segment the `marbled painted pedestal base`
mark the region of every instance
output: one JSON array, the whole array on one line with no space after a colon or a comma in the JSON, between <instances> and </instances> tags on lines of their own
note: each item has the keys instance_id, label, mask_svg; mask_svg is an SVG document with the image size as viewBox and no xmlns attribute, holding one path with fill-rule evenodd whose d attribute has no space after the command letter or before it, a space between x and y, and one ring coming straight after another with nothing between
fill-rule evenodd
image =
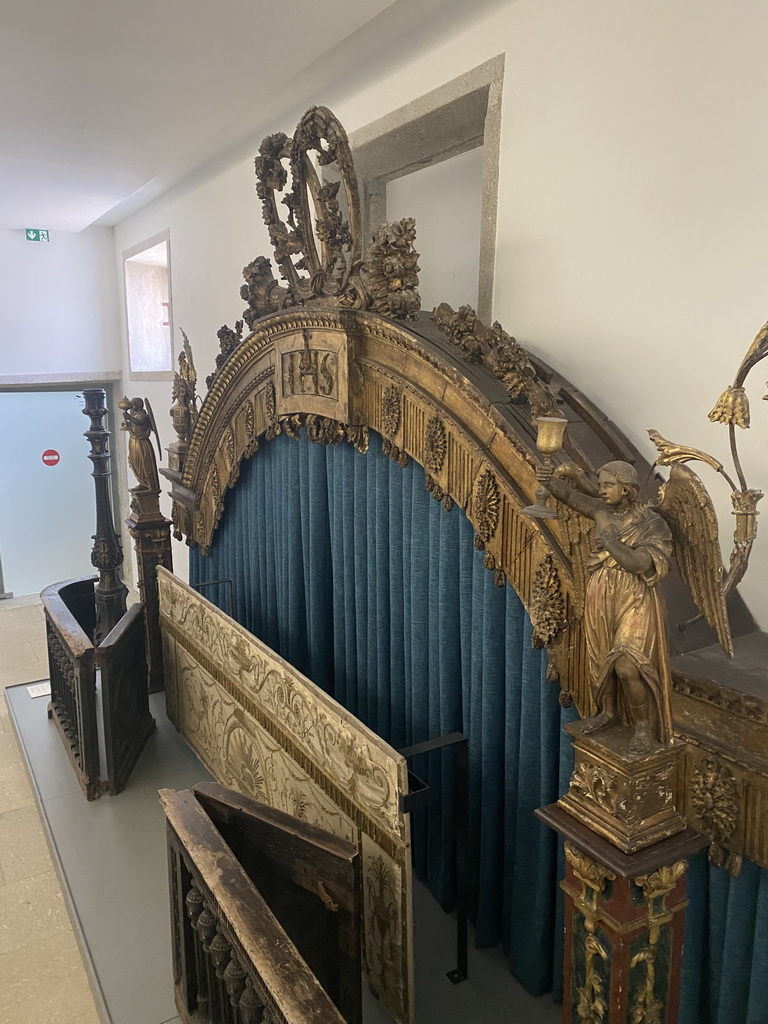
<instances>
[{"instance_id":1,"label":"marbled painted pedestal base","mask_svg":"<svg viewBox=\"0 0 768 1024\"><path fill-rule=\"evenodd\" d=\"M686 891L687 858L707 845L708 838L690 828L629 855L599 836L555 803L537 810L537 816L565 838L566 874L560 885L565 894L564 1024L676 1024L678 1016Z\"/></svg>"}]
</instances>

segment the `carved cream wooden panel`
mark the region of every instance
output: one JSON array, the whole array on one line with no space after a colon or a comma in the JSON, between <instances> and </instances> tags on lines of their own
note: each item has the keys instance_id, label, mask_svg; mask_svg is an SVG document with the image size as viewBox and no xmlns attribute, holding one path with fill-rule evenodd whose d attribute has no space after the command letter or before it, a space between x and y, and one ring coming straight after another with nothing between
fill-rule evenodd
<instances>
[{"instance_id":1,"label":"carved cream wooden panel","mask_svg":"<svg viewBox=\"0 0 768 1024\"><path fill-rule=\"evenodd\" d=\"M412 907L409 817L402 812L400 797L407 792L406 760L271 649L168 571L158 567L168 715L218 782L358 844L362 854L364 910L364 965L368 980L399 1022L413 1021Z\"/></svg>"}]
</instances>

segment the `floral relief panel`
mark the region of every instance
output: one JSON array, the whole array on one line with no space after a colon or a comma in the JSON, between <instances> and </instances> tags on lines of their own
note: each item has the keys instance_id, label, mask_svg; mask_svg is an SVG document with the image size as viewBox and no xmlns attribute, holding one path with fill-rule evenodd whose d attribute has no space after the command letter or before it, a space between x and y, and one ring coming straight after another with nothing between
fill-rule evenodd
<instances>
[{"instance_id":1,"label":"floral relief panel","mask_svg":"<svg viewBox=\"0 0 768 1024\"><path fill-rule=\"evenodd\" d=\"M411 868L409 820L402 810L400 796L408 791L405 759L271 649L168 571L158 567L168 715L218 782L357 844L361 850L364 918L364 967L366 978L399 1022L413 1021Z\"/></svg>"}]
</instances>

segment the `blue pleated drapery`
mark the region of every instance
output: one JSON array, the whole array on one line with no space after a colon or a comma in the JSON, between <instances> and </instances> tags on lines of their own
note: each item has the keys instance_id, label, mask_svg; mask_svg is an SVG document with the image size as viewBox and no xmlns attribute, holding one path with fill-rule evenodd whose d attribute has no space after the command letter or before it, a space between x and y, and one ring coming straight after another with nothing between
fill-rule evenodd
<instances>
[{"instance_id":1,"label":"blue pleated drapery","mask_svg":"<svg viewBox=\"0 0 768 1024\"><path fill-rule=\"evenodd\" d=\"M531 646L531 622L511 587L498 588L473 545L473 529L461 509L446 512L424 489L424 472L413 463L403 469L381 453L380 437L371 435L371 451L364 456L345 444L334 448L279 436L243 467L238 485L226 498L225 513L208 559L191 552L191 581L233 580L235 618L296 666L396 748L454 731L465 732L470 744L471 845L476 941L482 947L504 942L512 971L533 994L560 988L562 921L557 884L563 873L562 854L552 832L535 820L533 811L565 791L573 759L561 724L575 715L559 708L556 685L545 680L545 657ZM768 967L765 962L768 873L748 864L741 879L731 881L720 871L693 864L691 905L681 1021L685 1024L768 1024ZM454 890L450 757L432 753L412 765L437 793L434 803L413 819L416 870L446 909L452 905ZM736 943L743 954L738 970L723 951ZM724 921L728 922L729 945L720 941ZM215 601L222 588L211 587L205 594ZM755 918L750 932L745 906Z\"/></svg>"}]
</instances>

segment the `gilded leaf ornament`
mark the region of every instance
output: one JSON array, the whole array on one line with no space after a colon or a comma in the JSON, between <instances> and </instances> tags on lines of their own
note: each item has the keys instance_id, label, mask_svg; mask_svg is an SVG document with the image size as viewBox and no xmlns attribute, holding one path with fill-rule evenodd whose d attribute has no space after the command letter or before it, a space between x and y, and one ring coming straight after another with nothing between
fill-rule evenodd
<instances>
[{"instance_id":1,"label":"gilded leaf ornament","mask_svg":"<svg viewBox=\"0 0 768 1024\"><path fill-rule=\"evenodd\" d=\"M416 319L420 308L420 298L418 290L418 263L419 253L415 251L414 244L416 232L414 218L406 218L397 222L380 226L366 254L362 269L363 276L370 298L368 308L383 315L388 315L398 319Z\"/></svg>"},{"instance_id":2,"label":"gilded leaf ornament","mask_svg":"<svg viewBox=\"0 0 768 1024\"><path fill-rule=\"evenodd\" d=\"M534 633L532 642L534 647L539 649L548 647L566 626L565 613L565 602L561 582L551 553L549 551L542 560L533 577L529 611Z\"/></svg>"},{"instance_id":3,"label":"gilded leaf ornament","mask_svg":"<svg viewBox=\"0 0 768 1024\"><path fill-rule=\"evenodd\" d=\"M501 501L499 488L496 478L490 470L485 470L480 476L476 485L472 509L477 532L476 547L482 550L495 534L499 520Z\"/></svg>"},{"instance_id":4,"label":"gilded leaf ornament","mask_svg":"<svg viewBox=\"0 0 768 1024\"><path fill-rule=\"evenodd\" d=\"M680 879L685 875L687 868L686 861L679 861L672 864L663 866L651 873L642 875L635 878L635 884L643 890L646 901L669 895L674 889Z\"/></svg>"},{"instance_id":5,"label":"gilded leaf ornament","mask_svg":"<svg viewBox=\"0 0 768 1024\"><path fill-rule=\"evenodd\" d=\"M402 397L400 389L395 385L390 385L385 391L382 397L381 410L381 419L384 432L388 435L390 439L396 435L399 429L401 420Z\"/></svg>"},{"instance_id":6,"label":"gilded leaf ornament","mask_svg":"<svg viewBox=\"0 0 768 1024\"><path fill-rule=\"evenodd\" d=\"M711 421L747 429L750 424L750 415L749 402L743 385L747 376L753 367L768 355L768 322L759 330L738 369L733 384L728 386L720 397L709 415Z\"/></svg>"},{"instance_id":7,"label":"gilded leaf ornament","mask_svg":"<svg viewBox=\"0 0 768 1024\"><path fill-rule=\"evenodd\" d=\"M433 309L432 319L448 338L460 348L469 362L484 364L497 379L503 384L511 398L525 397L530 406L531 418L534 422L540 417L560 417L556 396L539 374L526 350L496 322L488 329L470 306L461 306L456 312L446 302Z\"/></svg>"},{"instance_id":8,"label":"gilded leaf ornament","mask_svg":"<svg viewBox=\"0 0 768 1024\"><path fill-rule=\"evenodd\" d=\"M700 611L717 632L721 644L728 653L733 654L724 601L744 576L757 531L756 507L763 493L748 486L739 455L735 427L746 429L750 424L749 402L744 385L749 372L768 355L768 322L761 327L740 364L733 382L725 389L709 414L709 420L727 425L729 430L731 451L738 484L729 475L720 461L703 451L666 440L656 430L649 430L649 434L658 451L658 464L680 470L685 462L701 460L723 476L730 486L736 521L729 571L726 576L722 571L722 559L715 531L713 546L705 540L715 527L704 526L704 519L714 518L709 497L700 481L696 484L682 477L674 482L672 473L662 497L662 507L670 488L677 490L679 485L688 490L690 503L687 511L680 502L669 498L670 507L677 505L676 521L682 526L686 520L693 527L694 535L687 546L684 541L685 529L674 529L678 555L683 552L684 563L680 567ZM697 547L707 562L701 571L695 568L696 555L692 549ZM709 546L712 550L711 558L707 551Z\"/></svg>"},{"instance_id":9,"label":"gilded leaf ornament","mask_svg":"<svg viewBox=\"0 0 768 1024\"><path fill-rule=\"evenodd\" d=\"M715 757L706 757L698 764L693 774L692 784L691 805L697 816L699 825L716 843L721 844L730 839L738 827L740 814L740 804L738 786L732 771Z\"/></svg>"},{"instance_id":10,"label":"gilded leaf ornament","mask_svg":"<svg viewBox=\"0 0 768 1024\"><path fill-rule=\"evenodd\" d=\"M425 467L429 473L437 474L441 472L444 464L447 447L447 439L445 427L439 416L435 415L427 423L425 434Z\"/></svg>"}]
</instances>

